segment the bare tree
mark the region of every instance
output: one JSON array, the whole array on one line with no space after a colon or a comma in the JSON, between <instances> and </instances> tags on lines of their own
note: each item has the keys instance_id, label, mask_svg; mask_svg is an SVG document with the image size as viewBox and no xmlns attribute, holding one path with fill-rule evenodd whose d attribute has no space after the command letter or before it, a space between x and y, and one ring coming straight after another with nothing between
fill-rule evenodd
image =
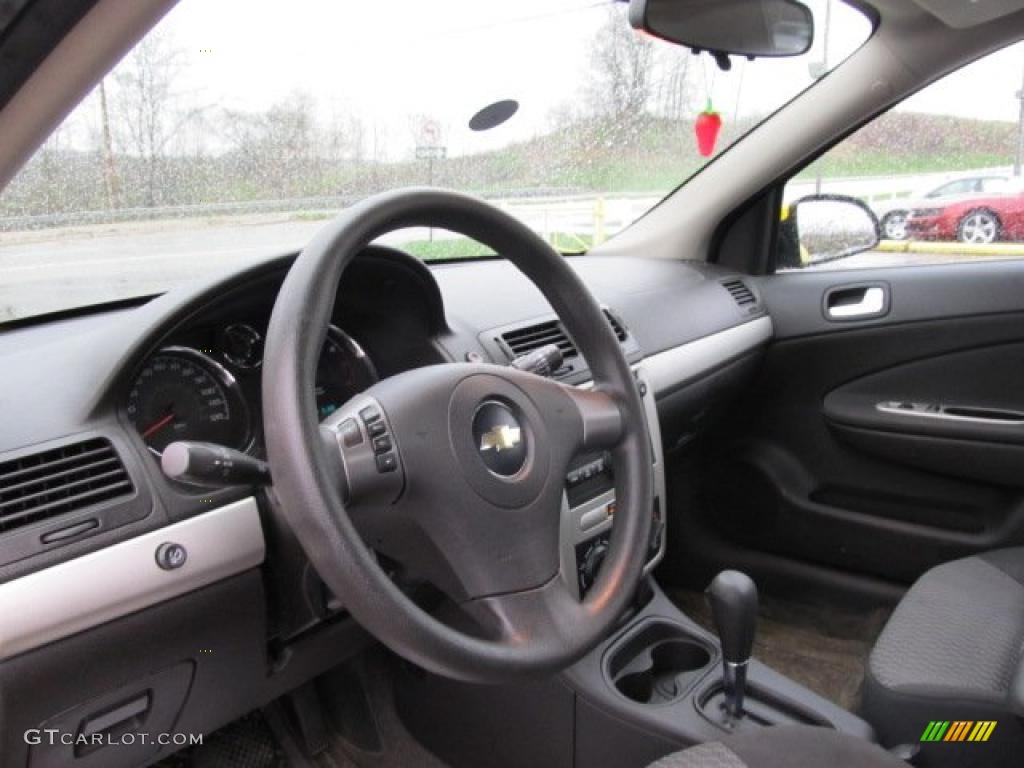
<instances>
[{"instance_id":1,"label":"bare tree","mask_svg":"<svg viewBox=\"0 0 1024 768\"><path fill-rule=\"evenodd\" d=\"M103 161L105 191L108 209L113 210L119 206L120 198L120 183L115 162L108 104L105 85L105 80L101 80L98 87L101 118L101 150Z\"/></svg>"},{"instance_id":2,"label":"bare tree","mask_svg":"<svg viewBox=\"0 0 1024 768\"><path fill-rule=\"evenodd\" d=\"M337 163L344 160L351 160L359 163L365 159L366 132L363 122L357 114L346 114L343 110L335 108L319 129L321 147L320 152L324 158L333 163Z\"/></svg>"},{"instance_id":3,"label":"bare tree","mask_svg":"<svg viewBox=\"0 0 1024 768\"><path fill-rule=\"evenodd\" d=\"M599 115L610 115L620 118L632 119L640 117L647 108L651 93L651 82L654 54L653 41L634 32L627 21L624 9L617 4L608 9L607 19L595 36L591 64L591 77L587 95L592 112Z\"/></svg>"},{"instance_id":4,"label":"bare tree","mask_svg":"<svg viewBox=\"0 0 1024 768\"><path fill-rule=\"evenodd\" d=\"M316 128L313 101L309 94L296 91L283 101L260 113L228 112L225 121L228 126L228 134L239 169L251 186L278 196L286 196L294 192L294 186L308 180L320 143Z\"/></svg>"},{"instance_id":5,"label":"bare tree","mask_svg":"<svg viewBox=\"0 0 1024 768\"><path fill-rule=\"evenodd\" d=\"M118 115L118 131L128 151L140 159L142 164L142 203L149 206L156 205L159 199L157 180L167 152L181 130L203 111L202 107L181 105L185 99L176 86L184 64L183 52L163 33L157 31L145 36L113 74L114 82L117 87L115 104Z\"/></svg>"},{"instance_id":6,"label":"bare tree","mask_svg":"<svg viewBox=\"0 0 1024 768\"><path fill-rule=\"evenodd\" d=\"M695 101L696 81L699 71L699 61L687 49L673 46L662 51L657 65L658 77L657 88L657 108L660 114L672 120L680 120L689 114Z\"/></svg>"}]
</instances>

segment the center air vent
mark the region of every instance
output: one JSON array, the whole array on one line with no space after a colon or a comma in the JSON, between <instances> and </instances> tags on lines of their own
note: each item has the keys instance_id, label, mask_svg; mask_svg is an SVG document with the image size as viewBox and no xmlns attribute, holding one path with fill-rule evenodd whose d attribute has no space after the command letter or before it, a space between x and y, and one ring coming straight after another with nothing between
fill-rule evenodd
<instances>
[{"instance_id":1,"label":"center air vent","mask_svg":"<svg viewBox=\"0 0 1024 768\"><path fill-rule=\"evenodd\" d=\"M556 320L550 320L502 333L499 338L512 358L518 357L538 348L551 344L557 345L562 352L564 358L575 357L578 353L574 344L569 338L560 321Z\"/></svg>"},{"instance_id":2,"label":"center air vent","mask_svg":"<svg viewBox=\"0 0 1024 768\"><path fill-rule=\"evenodd\" d=\"M742 308L746 308L756 304L757 300L754 294L746 284L742 280L736 279L722 281L722 284L730 294L736 303Z\"/></svg>"},{"instance_id":3,"label":"center air vent","mask_svg":"<svg viewBox=\"0 0 1024 768\"><path fill-rule=\"evenodd\" d=\"M555 344L561 349L564 358L568 359L578 355L578 351L559 320L553 319L524 327L506 331L499 336L499 340L509 355L513 359L546 345ZM607 309L603 309L604 314L620 343L627 341L628 333L624 326L614 313Z\"/></svg>"},{"instance_id":4,"label":"center air vent","mask_svg":"<svg viewBox=\"0 0 1024 768\"><path fill-rule=\"evenodd\" d=\"M619 342L624 342L627 338L628 334L625 328L616 316L609 310L605 308L604 313L610 324Z\"/></svg>"},{"instance_id":5,"label":"center air vent","mask_svg":"<svg viewBox=\"0 0 1024 768\"><path fill-rule=\"evenodd\" d=\"M133 485L120 458L108 439L95 438L0 463L0 532L8 531L84 508L97 503L127 496L133 492Z\"/></svg>"}]
</instances>

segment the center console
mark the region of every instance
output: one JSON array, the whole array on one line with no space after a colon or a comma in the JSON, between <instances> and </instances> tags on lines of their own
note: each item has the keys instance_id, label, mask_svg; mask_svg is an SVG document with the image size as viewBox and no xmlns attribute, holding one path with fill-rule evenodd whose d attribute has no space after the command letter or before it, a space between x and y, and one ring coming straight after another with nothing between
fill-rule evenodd
<instances>
[{"instance_id":1,"label":"center console","mask_svg":"<svg viewBox=\"0 0 1024 768\"><path fill-rule=\"evenodd\" d=\"M574 594L582 598L597 577L607 549L615 514L614 470L608 452L581 455L571 465L565 479L565 491L561 512L561 570ZM665 518L664 513L665 475L661 436L653 392L645 379L642 365L634 369L652 442L654 493L651 512L652 524L644 574L652 570L663 557L665 549Z\"/></svg>"},{"instance_id":2,"label":"center console","mask_svg":"<svg viewBox=\"0 0 1024 768\"><path fill-rule=\"evenodd\" d=\"M529 682L482 686L448 680L400 664L394 689L399 716L414 736L449 765L456 766L488 765L494 768L540 765L562 768L632 768L650 763L669 752L734 733L787 724L803 724L835 729L869 741L875 738L870 724L750 657L757 608L756 588L741 574L731 574L710 592L718 632L709 632L679 610L650 576L643 580L631 607L604 641L559 675ZM571 591L583 598L601 570L615 516L614 469L607 453L580 456L567 473L561 513L560 569ZM667 507L661 431L654 398L641 361L634 370L652 440L653 499L650 512L653 525L647 549L646 572L665 556ZM700 400L699 382L690 390L680 390L678 396Z\"/></svg>"},{"instance_id":3,"label":"center console","mask_svg":"<svg viewBox=\"0 0 1024 768\"><path fill-rule=\"evenodd\" d=\"M732 571L719 575L708 592L720 636L708 632L680 612L649 579L641 590L634 615L614 634L563 675L579 698L631 727L596 730L595 757L623 751L617 740L633 730L657 735L676 745L698 743L729 732L782 724L806 724L833 728L871 739L872 729L862 720L750 658L757 613L756 587L745 575ZM614 468L607 452L579 456L567 474L561 514L561 545L562 573L577 596L582 598L596 579L604 559L615 516ZM634 370L652 440L654 494L651 511L652 525L645 572L649 571L664 557L666 533L664 456L656 404L640 363Z\"/></svg>"},{"instance_id":4,"label":"center console","mask_svg":"<svg viewBox=\"0 0 1024 768\"><path fill-rule=\"evenodd\" d=\"M637 755L651 748L652 739L666 752L665 744L684 746L719 739L728 734L787 724L813 725L834 729L870 741L875 739L870 724L752 658L741 659L747 648L735 653L742 630L742 611L718 620L721 639L686 616L652 582L647 600L621 628L562 676L577 695L577 708L586 701L588 716L597 723L588 728L588 738L576 755L577 765L600 759L602 754ZM729 667L742 672L739 681Z\"/></svg>"}]
</instances>

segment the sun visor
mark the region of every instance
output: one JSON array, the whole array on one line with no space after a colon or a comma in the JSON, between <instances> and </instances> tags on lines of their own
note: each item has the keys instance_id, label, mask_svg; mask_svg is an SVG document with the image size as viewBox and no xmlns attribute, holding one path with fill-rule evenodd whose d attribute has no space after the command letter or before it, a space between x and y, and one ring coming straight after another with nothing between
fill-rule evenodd
<instances>
[{"instance_id":1,"label":"sun visor","mask_svg":"<svg viewBox=\"0 0 1024 768\"><path fill-rule=\"evenodd\" d=\"M983 2L966 2L962 0L914 0L918 5L952 28L962 29L972 27L1012 14L1024 9L1024 0L987 0Z\"/></svg>"}]
</instances>

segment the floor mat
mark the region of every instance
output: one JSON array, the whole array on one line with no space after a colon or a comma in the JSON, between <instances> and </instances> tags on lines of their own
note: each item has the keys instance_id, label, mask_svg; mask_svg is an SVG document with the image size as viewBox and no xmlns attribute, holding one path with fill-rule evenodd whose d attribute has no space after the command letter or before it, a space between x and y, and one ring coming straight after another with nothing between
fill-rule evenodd
<instances>
[{"instance_id":1,"label":"floor mat","mask_svg":"<svg viewBox=\"0 0 1024 768\"><path fill-rule=\"evenodd\" d=\"M368 652L360 674L374 723L374 729L379 736L379 747L372 749L356 745L352 740L343 736L335 718L330 750L316 759L317 768L447 768L446 764L424 748L407 730L396 710L392 686L393 678L389 665L398 662L380 648ZM339 672L334 670L323 677L326 686L336 691L343 690L340 681L330 679ZM333 707L328 703L328 712Z\"/></svg>"},{"instance_id":2,"label":"floor mat","mask_svg":"<svg viewBox=\"0 0 1024 768\"><path fill-rule=\"evenodd\" d=\"M394 707L387 656L381 651L372 651L362 680L372 712L374 730L379 734L380 746L374 749L363 748L346 739L336 727L332 729L328 749L311 760L304 758L289 731L281 732L281 718L272 711L267 715L259 711L252 712L204 738L204 744L172 755L155 764L153 768L319 768L448 768L445 764L423 748L406 730ZM325 674L325 680L329 686L335 682L330 679L337 671Z\"/></svg>"},{"instance_id":3,"label":"floor mat","mask_svg":"<svg viewBox=\"0 0 1024 768\"><path fill-rule=\"evenodd\" d=\"M238 719L221 729L205 737L202 745L184 750L157 763L153 768L287 768L288 764L283 753L261 713L256 711Z\"/></svg>"},{"instance_id":4,"label":"floor mat","mask_svg":"<svg viewBox=\"0 0 1024 768\"><path fill-rule=\"evenodd\" d=\"M855 711L859 704L860 692L867 657L890 612L887 608L861 611L801 603L762 595L754 647L755 657L772 668L848 710ZM703 626L714 632L709 608L703 593L686 590L668 590L667 594L688 615Z\"/></svg>"}]
</instances>

